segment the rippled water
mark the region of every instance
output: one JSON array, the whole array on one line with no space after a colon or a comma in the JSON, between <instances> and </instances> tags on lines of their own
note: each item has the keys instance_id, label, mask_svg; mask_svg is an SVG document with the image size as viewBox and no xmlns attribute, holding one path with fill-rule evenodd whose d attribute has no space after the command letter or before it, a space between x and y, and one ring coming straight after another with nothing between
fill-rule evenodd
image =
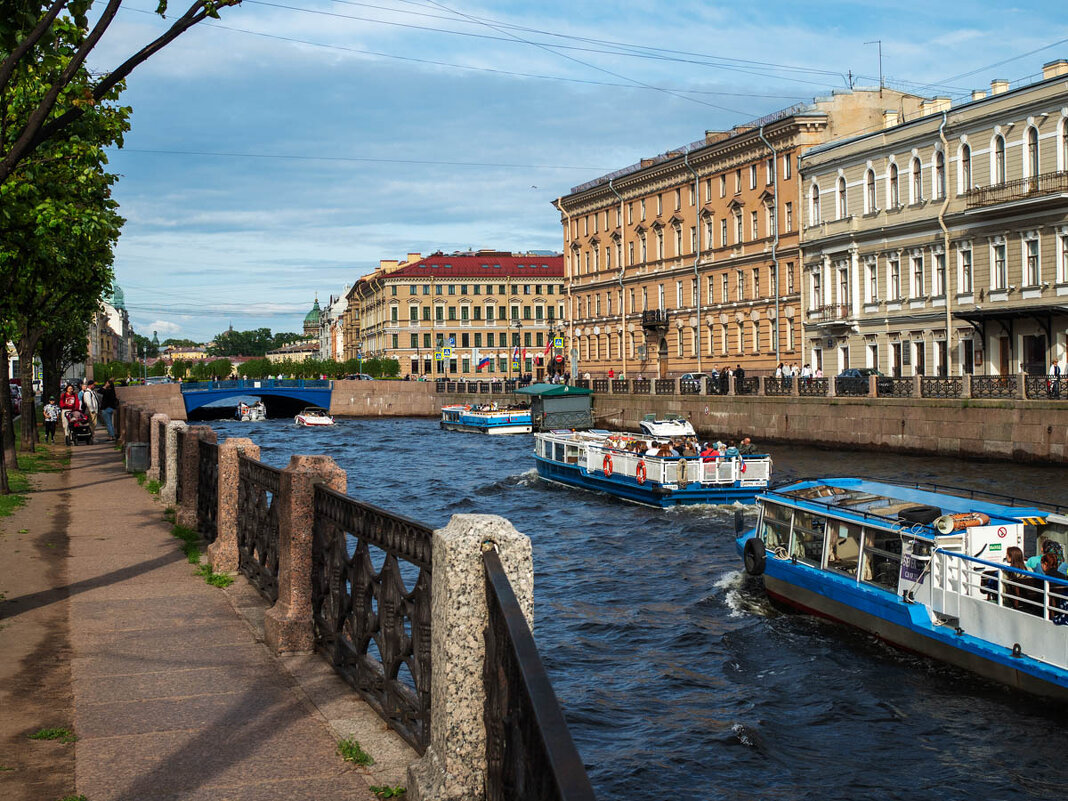
<instances>
[{"instance_id":1,"label":"rippled water","mask_svg":"<svg viewBox=\"0 0 1068 801\"><path fill-rule=\"evenodd\" d=\"M457 512L501 513L533 540L535 565L535 636L580 751L600 799L880 799L1049 798L1062 789L1066 753L1065 711L948 667L891 649L872 638L814 618L780 614L766 604L759 582L743 576L733 543L733 509L706 507L659 511L541 482L534 473L531 437L500 437L440 431L434 419L343 420L332 430L296 429L290 421L214 424L223 436L251 436L261 447L263 461L283 467L292 453L328 453L349 473L349 494L439 527ZM799 448L774 448L776 480L805 475L867 475L989 489L1065 503L1064 469Z\"/></svg>"}]
</instances>

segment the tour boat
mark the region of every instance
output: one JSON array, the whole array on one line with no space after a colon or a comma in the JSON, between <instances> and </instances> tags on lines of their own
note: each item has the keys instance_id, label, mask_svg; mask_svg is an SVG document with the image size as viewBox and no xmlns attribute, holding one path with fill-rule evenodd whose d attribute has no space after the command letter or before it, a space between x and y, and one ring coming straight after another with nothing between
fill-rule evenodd
<instances>
[{"instance_id":1,"label":"tour boat","mask_svg":"<svg viewBox=\"0 0 1068 801\"><path fill-rule=\"evenodd\" d=\"M669 439L677 437L694 437L696 433L691 423L680 415L669 413L658 419L654 414L646 414L639 424L641 431L650 437Z\"/></svg>"},{"instance_id":2,"label":"tour boat","mask_svg":"<svg viewBox=\"0 0 1068 801\"><path fill-rule=\"evenodd\" d=\"M829 478L800 481L765 491L757 499L759 514L755 530L740 532L736 543L747 573L762 577L766 593L775 602L861 629L899 647L943 661L1023 691L1068 700L1068 583L1063 572L1045 576L1042 567L1017 568L1008 564L1009 548L1020 548L1026 558L1048 551L1063 553L1068 541L1068 508L1037 504L980 492L928 485L910 485L856 478Z\"/></svg>"},{"instance_id":3,"label":"tour boat","mask_svg":"<svg viewBox=\"0 0 1068 801\"><path fill-rule=\"evenodd\" d=\"M644 455L652 441L640 435L592 429L588 431L556 430L535 434L535 455L537 472L542 479L584 489L600 491L634 502L661 507L701 504L751 503L757 494L766 488L772 472L772 459L765 454L724 457L661 457ZM641 451L632 450L641 442Z\"/></svg>"},{"instance_id":4,"label":"tour boat","mask_svg":"<svg viewBox=\"0 0 1068 801\"><path fill-rule=\"evenodd\" d=\"M496 403L480 405L453 405L442 407L440 425L441 429L491 434L517 434L528 433L532 431L530 407L510 407L498 408Z\"/></svg>"},{"instance_id":5,"label":"tour boat","mask_svg":"<svg viewBox=\"0 0 1068 801\"><path fill-rule=\"evenodd\" d=\"M334 420L325 409L318 407L307 407L295 417L295 423L299 426L328 426L336 424Z\"/></svg>"},{"instance_id":6,"label":"tour boat","mask_svg":"<svg viewBox=\"0 0 1068 801\"><path fill-rule=\"evenodd\" d=\"M263 401L257 401L253 404L239 403L235 413L235 418L243 422L254 421L261 421L266 419L266 408Z\"/></svg>"}]
</instances>

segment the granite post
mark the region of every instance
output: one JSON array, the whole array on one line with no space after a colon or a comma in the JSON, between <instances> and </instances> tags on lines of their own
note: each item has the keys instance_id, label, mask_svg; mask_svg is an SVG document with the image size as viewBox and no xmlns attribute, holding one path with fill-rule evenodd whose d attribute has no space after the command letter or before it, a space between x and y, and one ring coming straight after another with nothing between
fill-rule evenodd
<instances>
[{"instance_id":1,"label":"granite post","mask_svg":"<svg viewBox=\"0 0 1068 801\"><path fill-rule=\"evenodd\" d=\"M147 409L140 409L138 419L138 438L136 441L147 444L151 443L151 419L152 413Z\"/></svg>"},{"instance_id":2,"label":"granite post","mask_svg":"<svg viewBox=\"0 0 1068 801\"><path fill-rule=\"evenodd\" d=\"M198 518L197 507L198 501L199 445L202 438L213 442L216 434L209 426L191 426L186 429L183 445L182 460L177 469L181 471L183 491L183 496L177 512L177 523L187 529L198 530Z\"/></svg>"},{"instance_id":3,"label":"granite post","mask_svg":"<svg viewBox=\"0 0 1068 801\"><path fill-rule=\"evenodd\" d=\"M164 414L157 413L150 416L150 427L149 468L147 472L147 479L158 481L161 475L160 468L161 439L165 432L169 417Z\"/></svg>"},{"instance_id":4,"label":"granite post","mask_svg":"<svg viewBox=\"0 0 1068 801\"><path fill-rule=\"evenodd\" d=\"M279 497L274 501L279 507L278 599L265 615L265 642L275 654L309 652L315 648L312 625L311 572L314 514L314 487L319 482L340 493L347 489L347 475L330 457L294 455L280 476Z\"/></svg>"},{"instance_id":5,"label":"granite post","mask_svg":"<svg viewBox=\"0 0 1068 801\"><path fill-rule=\"evenodd\" d=\"M166 439L166 481L160 489L160 498L166 506L173 506L177 503L178 463L178 434L187 428L186 423L181 421L169 421L166 426L164 435Z\"/></svg>"},{"instance_id":6,"label":"granite post","mask_svg":"<svg viewBox=\"0 0 1068 801\"><path fill-rule=\"evenodd\" d=\"M260 448L247 438L228 438L218 445L218 508L216 525L217 531L216 539L207 549L208 561L215 573L236 573L238 569L238 544L237 537L239 482L239 461L241 456L259 460Z\"/></svg>"},{"instance_id":7,"label":"granite post","mask_svg":"<svg viewBox=\"0 0 1068 801\"><path fill-rule=\"evenodd\" d=\"M464 801L485 798L486 734L483 719L486 700L483 675L485 656L485 631L488 624L486 581L482 558L483 545L494 544L529 626L533 629L533 564L530 540L499 515L454 515L444 528L435 530L433 537L431 644L431 702L430 743L423 757L408 767L407 795L415 801Z\"/></svg>"}]
</instances>

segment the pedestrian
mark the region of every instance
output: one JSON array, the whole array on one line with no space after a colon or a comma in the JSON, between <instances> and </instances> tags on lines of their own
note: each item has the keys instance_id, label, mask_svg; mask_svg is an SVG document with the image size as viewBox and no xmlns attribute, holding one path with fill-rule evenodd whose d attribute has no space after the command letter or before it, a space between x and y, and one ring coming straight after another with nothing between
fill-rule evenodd
<instances>
[{"instance_id":1,"label":"pedestrian","mask_svg":"<svg viewBox=\"0 0 1068 801\"><path fill-rule=\"evenodd\" d=\"M614 370L610 368L607 375L608 379L610 380L614 379L615 375Z\"/></svg>"},{"instance_id":2,"label":"pedestrian","mask_svg":"<svg viewBox=\"0 0 1068 801\"><path fill-rule=\"evenodd\" d=\"M50 396L47 403L42 410L45 432L45 442L54 444L55 438L56 423L60 415L60 407L56 404L54 396Z\"/></svg>"},{"instance_id":3,"label":"pedestrian","mask_svg":"<svg viewBox=\"0 0 1068 801\"><path fill-rule=\"evenodd\" d=\"M1049 395L1052 398L1059 398L1061 370L1059 363L1055 360L1051 364L1049 375L1049 379L1048 383Z\"/></svg>"},{"instance_id":4,"label":"pedestrian","mask_svg":"<svg viewBox=\"0 0 1068 801\"><path fill-rule=\"evenodd\" d=\"M68 382L61 396L59 403L59 407L61 411L60 418L66 442L69 444L69 432L67 414L69 412L80 410L80 404L74 386Z\"/></svg>"},{"instance_id":5,"label":"pedestrian","mask_svg":"<svg viewBox=\"0 0 1068 801\"><path fill-rule=\"evenodd\" d=\"M90 428L95 431L97 425L99 408L99 396L95 387L95 381L89 380L81 396L82 409L86 414L89 420Z\"/></svg>"},{"instance_id":6,"label":"pedestrian","mask_svg":"<svg viewBox=\"0 0 1068 801\"><path fill-rule=\"evenodd\" d=\"M100 415L103 419L109 438L115 440L115 434L113 416L118 406L118 401L113 380L109 378L105 381L100 400Z\"/></svg>"}]
</instances>

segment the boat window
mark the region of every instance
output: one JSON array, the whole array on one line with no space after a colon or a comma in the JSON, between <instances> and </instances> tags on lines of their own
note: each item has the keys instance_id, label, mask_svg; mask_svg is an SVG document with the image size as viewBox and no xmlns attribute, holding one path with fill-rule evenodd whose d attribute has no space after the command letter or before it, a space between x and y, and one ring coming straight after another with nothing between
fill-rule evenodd
<instances>
[{"instance_id":1,"label":"boat window","mask_svg":"<svg viewBox=\"0 0 1068 801\"><path fill-rule=\"evenodd\" d=\"M555 461L564 462L564 443L554 443L554 453L553 457Z\"/></svg>"},{"instance_id":2,"label":"boat window","mask_svg":"<svg viewBox=\"0 0 1068 801\"><path fill-rule=\"evenodd\" d=\"M858 524L832 519L829 523L829 542L827 568L831 570L847 574L855 578L857 574L857 569L860 559L861 528ZM870 579L870 575L865 576Z\"/></svg>"},{"instance_id":3,"label":"boat window","mask_svg":"<svg viewBox=\"0 0 1068 801\"><path fill-rule=\"evenodd\" d=\"M864 533L863 562L862 580L867 583L877 585L896 593L901 561L901 541L899 533L885 529L865 528Z\"/></svg>"},{"instance_id":4,"label":"boat window","mask_svg":"<svg viewBox=\"0 0 1068 801\"><path fill-rule=\"evenodd\" d=\"M764 542L767 549L773 552L788 548L790 533L791 509L773 503L763 502L763 510L762 525L760 535Z\"/></svg>"},{"instance_id":5,"label":"boat window","mask_svg":"<svg viewBox=\"0 0 1068 801\"><path fill-rule=\"evenodd\" d=\"M826 517L795 509L793 531L793 542L791 555L799 561L822 568L826 521Z\"/></svg>"}]
</instances>

